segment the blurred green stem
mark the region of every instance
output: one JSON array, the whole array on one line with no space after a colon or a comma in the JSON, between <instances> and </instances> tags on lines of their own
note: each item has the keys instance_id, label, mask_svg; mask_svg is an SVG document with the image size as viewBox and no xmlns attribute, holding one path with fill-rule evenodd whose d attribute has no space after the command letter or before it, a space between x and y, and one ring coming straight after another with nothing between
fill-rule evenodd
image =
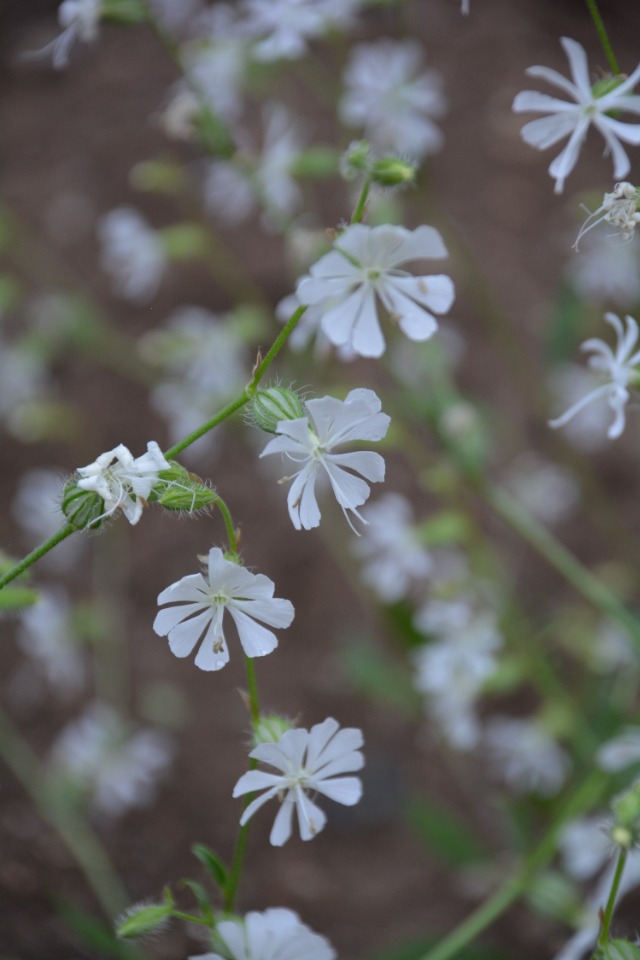
<instances>
[{"instance_id":1,"label":"blurred green stem","mask_svg":"<svg viewBox=\"0 0 640 960\"><path fill-rule=\"evenodd\" d=\"M614 75L619 76L620 70L602 18L600 14L596 0L586 0L587 6L593 21L609 64Z\"/></svg>"},{"instance_id":2,"label":"blurred green stem","mask_svg":"<svg viewBox=\"0 0 640 960\"><path fill-rule=\"evenodd\" d=\"M606 906L601 915L601 926L597 944L598 947L604 947L608 943L610 930L615 904L627 857L627 849L621 848L619 854L618 859L613 877L610 891Z\"/></svg>"}]
</instances>

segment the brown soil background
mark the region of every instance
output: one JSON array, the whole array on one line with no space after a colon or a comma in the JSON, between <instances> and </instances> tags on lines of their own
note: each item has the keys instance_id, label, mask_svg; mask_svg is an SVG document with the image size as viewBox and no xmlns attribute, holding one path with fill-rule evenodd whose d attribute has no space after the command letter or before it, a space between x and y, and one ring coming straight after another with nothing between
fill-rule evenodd
<instances>
[{"instance_id":1,"label":"brown soil background","mask_svg":"<svg viewBox=\"0 0 640 960\"><path fill-rule=\"evenodd\" d=\"M265 705L314 724L329 715L363 728L367 745L366 798L354 812L332 809L329 828L312 845L293 840L281 851L268 847L269 813L256 818L241 897L243 910L288 905L332 941L342 959L363 957L398 942L438 936L464 917L474 903L402 823L400 812L405 797L417 789L468 816L475 832L499 854L506 842L500 816L483 790L484 774L475 758L451 759L426 743L417 720L370 705L351 690L340 665L340 642L374 624L320 535L295 533L286 517L282 487L255 477L255 454L233 432L209 472L241 524L244 555L250 565L268 574L296 609L296 622L274 655L259 665L258 677ZM425 43L428 63L443 72L450 110L443 122L447 149L432 162L432 192L485 278L528 358L528 376L543 387L539 365L539 331L574 229L575 190L610 187L610 161L599 156L600 141L591 139L564 196L555 198L546 168L552 156L533 152L518 140L522 119L509 112L513 95L529 85L522 71L536 62L567 72L558 37L565 34L585 44L594 67L600 52L584 3L577 0L472 0L471 17L462 18L455 0L408 2L402 17L391 9L364 16L359 36L402 35L406 26ZM159 129L150 122L176 72L148 30L103 28L99 42L59 75L18 62L19 51L43 45L55 30L55 2L0 4L3 65L0 77L0 195L55 252L128 335L150 329L180 303L197 303L214 310L229 306L213 281L196 268L174 268L150 307L134 308L115 297L97 265L94 219L116 206L133 202L158 226L171 220L170 206L136 195L127 181L132 164L167 150ZM151 629L158 590L193 569L194 557L223 537L218 519L171 523L150 511L134 531L121 522L102 538L122 567L122 584L110 584L118 643L131 665L133 705L150 683L165 681L178 687L190 707L172 774L150 809L129 814L101 833L133 901L158 895L164 883L202 874L188 848L201 840L228 857L239 813L230 788L243 770L247 717L235 689L245 684L237 655L221 676L199 673L190 661L177 661ZM50 904L54 891L93 911L93 897L60 840L42 821L8 770L0 779L0 955L17 960L66 960L96 956L70 933ZM55 371L59 395L83 409L83 427L71 442L28 445L4 435L0 449L0 497L8 505L24 469L53 464L70 471L121 441L137 452L151 436L164 443L164 426L149 413L144 390L76 355L59 359ZM470 344L463 372L466 386L502 409L495 445L505 458L526 445L550 444L540 409L514 393L514 376L475 320L474 307L462 282L454 318ZM587 469L616 496L630 535L617 543L614 527L596 532L590 518L565 532L570 544L586 561L634 557L638 453L628 435L612 456L592 458ZM516 907L487 936L498 958L551 958L566 933ZM254 227L232 239L275 304L288 287L278 239L265 242ZM619 60L629 72L637 64L640 4L621 0L601 5ZM41 755L72 712L45 700L14 718ZM497 523L488 523L490 534L503 539L532 604L548 590L549 572L509 539ZM206 952L198 937L178 927L146 950L156 960ZM2 622L2 675L8 678L18 661L13 622ZM25 546L5 507L1 510L2 545L19 555ZM54 205L60 194L82 199L82 215L61 222ZM345 214L344 197L339 188L323 208L329 225ZM389 467L386 490L411 488L401 463ZM352 367L353 385L370 385L375 375L370 364ZM88 588L88 574L80 573L69 588L78 599ZM300 105L313 122L315 106L300 95Z\"/></svg>"}]
</instances>

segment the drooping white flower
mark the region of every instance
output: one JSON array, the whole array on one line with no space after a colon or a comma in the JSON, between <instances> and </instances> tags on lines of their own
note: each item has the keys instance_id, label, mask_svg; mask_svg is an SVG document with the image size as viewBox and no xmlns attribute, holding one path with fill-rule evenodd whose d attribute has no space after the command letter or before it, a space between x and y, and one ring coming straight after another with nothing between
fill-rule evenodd
<instances>
[{"instance_id":1,"label":"drooping white flower","mask_svg":"<svg viewBox=\"0 0 640 960\"><path fill-rule=\"evenodd\" d=\"M101 246L101 265L106 272L111 275L116 291L125 298L142 304L147 301L156 293L166 265L166 257L161 241L137 210L127 207L112 210L100 219L98 235Z\"/></svg>"},{"instance_id":2,"label":"drooping white flower","mask_svg":"<svg viewBox=\"0 0 640 960\"><path fill-rule=\"evenodd\" d=\"M371 587L384 603L393 603L407 596L412 586L423 581L429 574L432 568L431 554L420 544L413 522L413 513L408 499L394 493L389 493L367 507L363 514L368 525L361 539L353 544L353 552L364 562L361 575L364 582Z\"/></svg>"},{"instance_id":3,"label":"drooping white flower","mask_svg":"<svg viewBox=\"0 0 640 960\"><path fill-rule=\"evenodd\" d=\"M268 443L261 456L279 453L286 455L292 462L303 465L289 479L293 480L287 499L290 518L296 530L310 529L319 525L321 516L315 493L315 485L319 472L328 477L335 496L352 528L347 510L362 520L357 508L367 500L370 493L368 482L381 482L384 478L385 467L383 458L377 453L366 451L346 453L333 453L335 448L352 441L365 440L378 441L385 436L391 419L381 411L381 402L373 391L366 389L354 389L343 402L328 396L307 401L304 405L308 416L279 423L276 431L279 435Z\"/></svg>"},{"instance_id":4,"label":"drooping white flower","mask_svg":"<svg viewBox=\"0 0 640 960\"><path fill-rule=\"evenodd\" d=\"M570 761L566 753L546 731L536 719L519 719L501 716L491 717L486 726L484 737L488 760L498 775L517 793L535 793L545 796L553 796L562 788L570 768Z\"/></svg>"},{"instance_id":5,"label":"drooping white flower","mask_svg":"<svg viewBox=\"0 0 640 960\"><path fill-rule=\"evenodd\" d=\"M347 27L352 21L353 12L362 0L245 0L240 6L238 26L242 34L254 41L252 56L258 61L269 62L281 59L299 59L306 54L309 40L322 36L332 29Z\"/></svg>"},{"instance_id":6,"label":"drooping white flower","mask_svg":"<svg viewBox=\"0 0 640 960\"><path fill-rule=\"evenodd\" d=\"M398 41L384 39L354 46L344 75L345 91L339 103L340 117L346 125L363 131L364 135L378 150L405 153L418 159L441 150L444 138L434 121L446 112L446 101L442 91L442 77L437 70L423 70L423 48L416 40Z\"/></svg>"},{"instance_id":7,"label":"drooping white flower","mask_svg":"<svg viewBox=\"0 0 640 960\"><path fill-rule=\"evenodd\" d=\"M94 463L77 469L80 478L76 485L81 489L97 493L104 501L104 516L109 516L121 509L131 524L135 525L140 519L146 501L157 482L159 471L170 469L171 465L164 457L156 441L149 441L146 453L134 459L128 448L121 444L115 448L100 455Z\"/></svg>"},{"instance_id":8,"label":"drooping white flower","mask_svg":"<svg viewBox=\"0 0 640 960\"><path fill-rule=\"evenodd\" d=\"M362 787L360 778L341 775L359 770L364 766L362 732L356 728L341 728L335 719L328 718L308 730L299 728L286 731L277 743L261 743L252 750L249 756L276 769L280 773L270 773L259 770L251 770L241 776L232 792L235 797L258 791L265 791L249 803L242 816L239 824L244 825L256 811L272 798L278 798L281 804L270 835L271 845L281 846L291 837L294 807L297 814L300 835L303 840L310 840L322 830L326 823L326 816L310 797L309 793L320 793L335 801L349 806L357 803L361 799Z\"/></svg>"},{"instance_id":9,"label":"drooping white flower","mask_svg":"<svg viewBox=\"0 0 640 960\"><path fill-rule=\"evenodd\" d=\"M413 275L400 267L405 263L423 259L441 259L447 256L447 251L439 232L432 227L422 226L412 231L398 226L384 225L373 227L357 223L347 228L336 240L333 249L310 268L309 275L301 279L295 291L299 302L323 309L322 329L332 343L338 346L347 345L360 356L379 357L385 352L385 341L379 324L379 303L410 340L426 341L437 330L437 322L432 313L445 313L454 301L454 288L451 279L444 275Z\"/></svg>"},{"instance_id":10,"label":"drooping white flower","mask_svg":"<svg viewBox=\"0 0 640 960\"><path fill-rule=\"evenodd\" d=\"M626 727L619 735L600 747L596 755L596 763L599 768L608 772L618 772L636 764L640 763L640 727Z\"/></svg>"},{"instance_id":11,"label":"drooping white flower","mask_svg":"<svg viewBox=\"0 0 640 960\"><path fill-rule=\"evenodd\" d=\"M58 737L52 750L50 764L52 773L68 778L85 791L94 810L102 815L115 818L132 808L148 806L154 799L159 781L166 775L174 753L174 744L166 732L149 728L141 728L133 732L110 706L94 702L81 717L67 726Z\"/></svg>"},{"instance_id":12,"label":"drooping white flower","mask_svg":"<svg viewBox=\"0 0 640 960\"><path fill-rule=\"evenodd\" d=\"M274 598L275 583L263 574L254 574L245 568L225 558L221 549L216 547L209 551L206 577L201 573L186 576L162 591L158 597L158 604L173 604L157 613L153 626L154 631L161 636L168 636L171 651L178 657L187 657L199 643L199 649L195 659L196 666L207 671L219 670L228 662L229 656L223 625L224 612L228 611L236 626L242 647L247 657L263 656L273 651L278 643L276 636L261 624L279 628L287 628L294 618L294 609L289 600Z\"/></svg>"},{"instance_id":13,"label":"drooping white flower","mask_svg":"<svg viewBox=\"0 0 640 960\"><path fill-rule=\"evenodd\" d=\"M58 21L63 30L61 34L43 48L37 51L23 54L23 59L32 60L41 59L50 55L53 67L57 69L63 69L68 65L70 50L77 39L89 44L97 39L99 30L99 23L102 13L102 0L63 0L58 10Z\"/></svg>"},{"instance_id":14,"label":"drooping white flower","mask_svg":"<svg viewBox=\"0 0 640 960\"><path fill-rule=\"evenodd\" d=\"M569 96L568 101L534 91L525 91L517 94L512 109L517 112L540 112L548 115L529 122L522 128L521 137L530 145L538 149L545 149L568 137L568 143L550 165L549 173L555 180L555 193L562 193L565 180L574 167L589 128L592 124L605 139L606 151L612 155L615 178L622 178L630 171L630 161L621 142L640 145L640 124L632 124L616 119L611 115L620 112L640 113L640 96L629 95L640 78L640 65L625 79L611 90L611 84L600 83L593 87L590 80L585 49L571 38L562 37L561 43L569 61L572 80L568 80L555 70L540 66L529 67L526 74L545 80Z\"/></svg>"},{"instance_id":15,"label":"drooping white flower","mask_svg":"<svg viewBox=\"0 0 640 960\"><path fill-rule=\"evenodd\" d=\"M326 938L314 932L300 920L297 914L287 908L271 908L261 913L251 911L244 918L219 920L216 924L213 941L216 952L190 957L189 960L335 960L337 954Z\"/></svg>"},{"instance_id":16,"label":"drooping white flower","mask_svg":"<svg viewBox=\"0 0 640 960\"><path fill-rule=\"evenodd\" d=\"M243 222L259 206L263 208L265 225L272 228L277 227L290 218L300 204L301 191L293 175L293 169L304 145L304 135L300 125L282 103L267 103L263 109L264 136L262 149L258 154L246 137L232 160L215 160L210 164L204 187L206 202L211 214L233 225Z\"/></svg>"},{"instance_id":17,"label":"drooping white flower","mask_svg":"<svg viewBox=\"0 0 640 960\"><path fill-rule=\"evenodd\" d=\"M594 227L603 221L617 228L617 233L625 242L633 239L637 225L640 221L640 213L637 208L638 204L638 189L630 182L624 181L615 184L613 191L604 194L603 201L599 208L589 215L580 230L574 244L576 251L582 237Z\"/></svg>"},{"instance_id":18,"label":"drooping white flower","mask_svg":"<svg viewBox=\"0 0 640 960\"><path fill-rule=\"evenodd\" d=\"M625 426L625 408L630 396L628 388L637 380L638 372L635 367L640 361L640 350L634 350L637 345L639 335L638 324L631 316L626 315L626 329L619 317L612 313L606 313L605 319L614 329L618 341L614 352L608 345L598 338L591 338L583 343L581 349L594 353L589 360L589 366L605 376L606 382L583 397L561 416L548 422L552 428L561 427L587 405L600 398L605 398L614 415L614 420L607 432L609 439L615 439L621 435Z\"/></svg>"},{"instance_id":19,"label":"drooping white flower","mask_svg":"<svg viewBox=\"0 0 640 960\"><path fill-rule=\"evenodd\" d=\"M592 403L587 405L572 419L568 421L564 429L564 434L570 443L583 453L591 453L601 449L608 444L606 433L610 419L610 411L605 397L601 396ZM571 407L589 393L593 392L600 384L600 379L593 370L570 363L566 363L553 370L550 377L550 387L554 398L554 406L559 409Z\"/></svg>"},{"instance_id":20,"label":"drooping white flower","mask_svg":"<svg viewBox=\"0 0 640 960\"><path fill-rule=\"evenodd\" d=\"M72 626L70 605L65 593L60 589L48 589L42 591L36 604L22 614L17 637L19 645L54 693L62 699L70 699L80 693L83 687L86 673L84 660ZM13 683L14 690L18 684Z\"/></svg>"}]
</instances>

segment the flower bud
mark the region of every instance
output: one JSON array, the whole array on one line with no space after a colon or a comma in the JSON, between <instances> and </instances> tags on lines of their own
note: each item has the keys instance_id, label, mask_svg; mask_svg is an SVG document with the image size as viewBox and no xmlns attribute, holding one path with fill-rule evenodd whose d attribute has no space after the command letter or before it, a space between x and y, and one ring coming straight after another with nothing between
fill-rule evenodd
<instances>
[{"instance_id":1,"label":"flower bud","mask_svg":"<svg viewBox=\"0 0 640 960\"><path fill-rule=\"evenodd\" d=\"M206 230L198 224L189 222L182 222L156 232L161 241L164 251L171 261L179 261L196 259L205 255L209 246L209 239Z\"/></svg>"},{"instance_id":2,"label":"flower bud","mask_svg":"<svg viewBox=\"0 0 640 960\"><path fill-rule=\"evenodd\" d=\"M169 510L180 510L192 513L196 510L208 507L215 501L215 493L195 474L189 472L178 463L172 462L170 470L161 471L158 475L158 481L149 497L149 502L156 502Z\"/></svg>"},{"instance_id":3,"label":"flower bud","mask_svg":"<svg viewBox=\"0 0 640 960\"><path fill-rule=\"evenodd\" d=\"M375 160L371 167L371 181L385 187L396 187L408 185L415 181L416 173L416 166L411 162L393 156Z\"/></svg>"},{"instance_id":4,"label":"flower bud","mask_svg":"<svg viewBox=\"0 0 640 960\"><path fill-rule=\"evenodd\" d=\"M253 400L251 410L254 421L264 431L270 433L276 433L278 424L283 421L299 419L305 415L301 399L295 391L282 387L274 386L258 392Z\"/></svg>"},{"instance_id":5,"label":"flower bud","mask_svg":"<svg viewBox=\"0 0 640 960\"><path fill-rule=\"evenodd\" d=\"M285 718L275 714L270 715L261 715L253 727L253 743L255 747L261 743L278 743L284 733L293 728L295 725Z\"/></svg>"},{"instance_id":6,"label":"flower bud","mask_svg":"<svg viewBox=\"0 0 640 960\"><path fill-rule=\"evenodd\" d=\"M371 163L371 150L368 142L364 140L359 141L353 141L340 159L339 164L340 173L344 179L350 181L355 179L360 176L365 176L369 174Z\"/></svg>"},{"instance_id":7,"label":"flower bud","mask_svg":"<svg viewBox=\"0 0 640 960\"><path fill-rule=\"evenodd\" d=\"M96 492L84 490L79 487L76 478L72 477L64 485L61 502L61 509L68 523L76 530L82 530L88 527L96 525L96 521L104 517L104 501Z\"/></svg>"},{"instance_id":8,"label":"flower bud","mask_svg":"<svg viewBox=\"0 0 640 960\"><path fill-rule=\"evenodd\" d=\"M640 949L635 945L628 941L621 939L615 939L598 948L594 956L595 960L640 960Z\"/></svg>"},{"instance_id":9,"label":"flower bud","mask_svg":"<svg viewBox=\"0 0 640 960\"><path fill-rule=\"evenodd\" d=\"M142 937L162 931L168 924L172 914L173 908L172 902L168 901L163 903L141 903L129 907L116 923L116 937L123 939L133 939Z\"/></svg>"},{"instance_id":10,"label":"flower bud","mask_svg":"<svg viewBox=\"0 0 640 960\"><path fill-rule=\"evenodd\" d=\"M121 25L130 25L144 22L149 19L149 10L143 0L102 0L101 5L101 14L103 18L111 22Z\"/></svg>"}]
</instances>

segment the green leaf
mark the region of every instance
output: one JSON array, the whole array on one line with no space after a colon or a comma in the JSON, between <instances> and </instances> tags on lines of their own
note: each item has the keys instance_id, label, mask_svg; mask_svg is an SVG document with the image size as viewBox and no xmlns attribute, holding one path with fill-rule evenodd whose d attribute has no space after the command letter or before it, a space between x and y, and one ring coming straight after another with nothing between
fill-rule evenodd
<instances>
[{"instance_id":1,"label":"green leaf","mask_svg":"<svg viewBox=\"0 0 640 960\"><path fill-rule=\"evenodd\" d=\"M0 590L0 613L14 613L32 606L38 601L39 595L37 591L24 587L8 585Z\"/></svg>"},{"instance_id":2,"label":"green leaf","mask_svg":"<svg viewBox=\"0 0 640 960\"><path fill-rule=\"evenodd\" d=\"M194 894L201 912L202 918L213 927L214 921L213 912L207 891L201 884L195 881L187 879L180 880L181 885L188 888Z\"/></svg>"},{"instance_id":3,"label":"green leaf","mask_svg":"<svg viewBox=\"0 0 640 960\"><path fill-rule=\"evenodd\" d=\"M417 835L433 854L446 865L457 867L486 860L489 853L471 832L468 827L453 814L422 798L414 797L409 802L405 810L405 817Z\"/></svg>"},{"instance_id":4,"label":"green leaf","mask_svg":"<svg viewBox=\"0 0 640 960\"><path fill-rule=\"evenodd\" d=\"M93 953L109 960L133 960L140 955L131 945L124 944L116 939L114 932L86 912L62 898L57 897L53 899L55 908L67 925Z\"/></svg>"},{"instance_id":5,"label":"green leaf","mask_svg":"<svg viewBox=\"0 0 640 960\"><path fill-rule=\"evenodd\" d=\"M217 855L209 848L202 844L197 843L191 846L191 850L220 889L225 893L228 881L228 871L226 867Z\"/></svg>"},{"instance_id":6,"label":"green leaf","mask_svg":"<svg viewBox=\"0 0 640 960\"><path fill-rule=\"evenodd\" d=\"M640 960L640 948L628 941L621 939L610 940L605 946L599 948L595 954L595 960Z\"/></svg>"}]
</instances>

